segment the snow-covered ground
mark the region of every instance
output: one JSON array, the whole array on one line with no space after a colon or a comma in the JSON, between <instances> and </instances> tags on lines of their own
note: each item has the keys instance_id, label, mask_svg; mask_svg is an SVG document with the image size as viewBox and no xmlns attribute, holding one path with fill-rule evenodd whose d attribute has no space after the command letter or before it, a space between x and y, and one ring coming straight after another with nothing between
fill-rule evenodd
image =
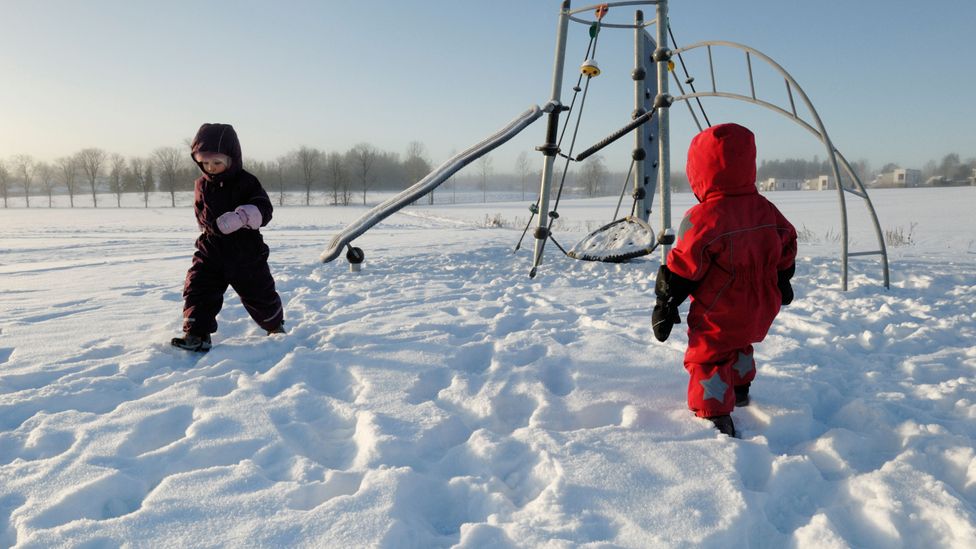
<instances>
[{"instance_id":1,"label":"snow-covered ground","mask_svg":"<svg viewBox=\"0 0 976 549\"><path fill-rule=\"evenodd\" d=\"M278 287L286 304L287 336L266 337L229 291L211 353L185 354L167 344L180 328L181 288L196 231L189 208L7 209L0 218L0 546L153 547L248 546L275 547L976 547L976 199L976 188L872 191L881 223L905 244L891 247L891 290L884 290L877 256L854 259L849 292L841 292L836 192L770 193L803 234L795 282L797 300L782 312L766 341L756 347L759 370L751 405L733 412L743 438L728 439L685 410L682 353L687 339L680 325L665 345L653 341L649 325L657 257L620 265L572 262L550 245L538 278L528 279L530 237L518 254L511 253L529 213L522 203L415 206L386 220L358 241L368 256L362 273L351 273L343 260L324 265L314 262L330 237L365 209L281 207L266 234ZM610 218L615 198L564 201L558 238L565 247ZM850 198L854 251L878 249L859 200ZM692 198L679 194L673 209L678 220Z\"/></svg>"}]
</instances>

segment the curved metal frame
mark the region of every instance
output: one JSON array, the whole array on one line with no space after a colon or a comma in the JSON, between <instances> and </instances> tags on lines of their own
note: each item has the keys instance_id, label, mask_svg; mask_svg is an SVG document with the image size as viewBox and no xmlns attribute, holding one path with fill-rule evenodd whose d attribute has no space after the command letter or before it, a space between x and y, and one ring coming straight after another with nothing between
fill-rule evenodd
<instances>
[{"instance_id":1,"label":"curved metal frame","mask_svg":"<svg viewBox=\"0 0 976 549\"><path fill-rule=\"evenodd\" d=\"M631 0L627 1L623 1L595 4L571 10L566 13L568 19L578 23L589 25L596 24L597 21L575 17L576 14L594 10L601 6L612 7L619 7L641 5L657 5L663 2L660 0ZM654 24L656 20L652 20L641 23L629 24L619 24L600 22L601 27L616 28L623 28L627 29L644 28Z\"/></svg>"},{"instance_id":2,"label":"curved metal frame","mask_svg":"<svg viewBox=\"0 0 976 549\"><path fill-rule=\"evenodd\" d=\"M748 102L771 110L793 121L816 136L827 149L827 154L836 183L841 207L842 243L842 288L845 292L848 288L848 259L853 255L871 255L878 254L882 256L884 284L885 288L890 288L888 259L882 231L873 205L863 185L844 156L834 147L818 114L807 95L791 75L781 66L768 56L753 48L742 44L726 41L704 41L673 50L674 55L705 47L708 51L710 66L712 62L711 51L712 46L721 46L740 50L746 53L752 96L734 93L716 91L713 71L713 91L684 94L672 99L677 102L700 97L721 97ZM873 223L880 248L879 251L850 253L848 248L849 240L845 191L859 196L865 201ZM755 97L751 61L752 55L763 60L785 79L792 106L792 113L776 105ZM814 119L815 127L800 118L793 103L793 90L794 88ZM847 174L856 186L858 191L846 189L840 176L838 156Z\"/></svg>"}]
</instances>

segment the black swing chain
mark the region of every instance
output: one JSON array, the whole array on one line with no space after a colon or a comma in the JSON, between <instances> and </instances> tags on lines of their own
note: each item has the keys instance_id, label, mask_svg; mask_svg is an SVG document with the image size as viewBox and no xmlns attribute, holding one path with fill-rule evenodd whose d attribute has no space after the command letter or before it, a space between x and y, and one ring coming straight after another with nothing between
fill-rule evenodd
<instances>
[{"instance_id":1,"label":"black swing chain","mask_svg":"<svg viewBox=\"0 0 976 549\"><path fill-rule=\"evenodd\" d=\"M682 56L679 52L678 58L686 78L685 82L689 85L693 93L697 93L694 83L694 79L690 74L684 61ZM696 96L696 101L708 127L712 127L700 98ZM668 26L668 32L671 39L671 42L675 49L679 49L678 48L670 23Z\"/></svg>"}]
</instances>

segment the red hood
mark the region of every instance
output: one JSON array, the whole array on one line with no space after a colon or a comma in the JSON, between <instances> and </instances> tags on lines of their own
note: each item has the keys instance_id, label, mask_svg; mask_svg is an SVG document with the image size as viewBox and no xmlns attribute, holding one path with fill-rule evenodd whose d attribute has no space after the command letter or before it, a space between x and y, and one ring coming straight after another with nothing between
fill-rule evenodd
<instances>
[{"instance_id":1,"label":"red hood","mask_svg":"<svg viewBox=\"0 0 976 549\"><path fill-rule=\"evenodd\" d=\"M756 154L755 139L753 133L745 127L732 123L711 126L694 137L689 148L686 169L687 175L692 189L699 201L704 201L711 197L749 194L758 192L755 187L756 171Z\"/></svg>"}]
</instances>

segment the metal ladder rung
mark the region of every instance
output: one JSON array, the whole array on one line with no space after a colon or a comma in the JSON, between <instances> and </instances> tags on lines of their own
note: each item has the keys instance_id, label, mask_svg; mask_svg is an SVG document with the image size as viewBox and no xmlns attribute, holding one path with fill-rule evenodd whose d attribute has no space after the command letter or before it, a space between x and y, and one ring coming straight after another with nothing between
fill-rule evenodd
<instances>
[{"instance_id":1,"label":"metal ladder rung","mask_svg":"<svg viewBox=\"0 0 976 549\"><path fill-rule=\"evenodd\" d=\"M850 252L847 253L848 257L862 256L875 255L884 255L884 252L880 250L874 251Z\"/></svg>"}]
</instances>

